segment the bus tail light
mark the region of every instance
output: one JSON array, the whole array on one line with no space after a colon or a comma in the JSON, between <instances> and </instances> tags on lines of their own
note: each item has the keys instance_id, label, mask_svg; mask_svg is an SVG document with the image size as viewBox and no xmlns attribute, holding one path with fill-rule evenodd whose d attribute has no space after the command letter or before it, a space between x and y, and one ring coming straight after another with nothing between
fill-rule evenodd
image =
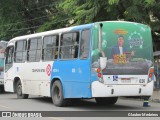
<instances>
[{"instance_id":1,"label":"bus tail light","mask_svg":"<svg viewBox=\"0 0 160 120\"><path fill-rule=\"evenodd\" d=\"M150 68L149 71L148 78L149 76L148 81L149 82L153 81L152 80L152 79L154 72L154 68Z\"/></svg>"},{"instance_id":2,"label":"bus tail light","mask_svg":"<svg viewBox=\"0 0 160 120\"><path fill-rule=\"evenodd\" d=\"M97 70L97 73L100 73L101 71L101 69L99 67Z\"/></svg>"},{"instance_id":3,"label":"bus tail light","mask_svg":"<svg viewBox=\"0 0 160 120\"><path fill-rule=\"evenodd\" d=\"M150 68L149 71L149 78L153 78L152 77L154 73L154 68Z\"/></svg>"},{"instance_id":4,"label":"bus tail light","mask_svg":"<svg viewBox=\"0 0 160 120\"><path fill-rule=\"evenodd\" d=\"M101 70L99 67L97 70L97 75L100 79L102 77Z\"/></svg>"},{"instance_id":5,"label":"bus tail light","mask_svg":"<svg viewBox=\"0 0 160 120\"><path fill-rule=\"evenodd\" d=\"M100 73L98 73L98 77L101 78L102 76L102 74Z\"/></svg>"},{"instance_id":6,"label":"bus tail light","mask_svg":"<svg viewBox=\"0 0 160 120\"><path fill-rule=\"evenodd\" d=\"M149 72L152 73L154 73L154 68L150 68Z\"/></svg>"},{"instance_id":7,"label":"bus tail light","mask_svg":"<svg viewBox=\"0 0 160 120\"><path fill-rule=\"evenodd\" d=\"M97 75L99 79L99 82L103 83L104 82L102 77L102 73L100 72L102 72L100 68L98 68L97 71Z\"/></svg>"},{"instance_id":8,"label":"bus tail light","mask_svg":"<svg viewBox=\"0 0 160 120\"><path fill-rule=\"evenodd\" d=\"M149 73L149 78L153 77L152 76L152 73Z\"/></svg>"}]
</instances>

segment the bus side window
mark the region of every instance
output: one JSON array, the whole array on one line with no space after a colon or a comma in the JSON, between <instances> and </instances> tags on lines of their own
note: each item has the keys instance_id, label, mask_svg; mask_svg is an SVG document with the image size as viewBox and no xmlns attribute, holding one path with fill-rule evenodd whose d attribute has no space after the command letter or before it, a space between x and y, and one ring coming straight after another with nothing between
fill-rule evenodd
<instances>
[{"instance_id":1,"label":"bus side window","mask_svg":"<svg viewBox=\"0 0 160 120\"><path fill-rule=\"evenodd\" d=\"M77 32L74 32L70 33L66 33L61 36L61 40L60 53L60 58L63 59L71 59L76 58L78 57L78 53L79 39L79 33Z\"/></svg>"},{"instance_id":2,"label":"bus side window","mask_svg":"<svg viewBox=\"0 0 160 120\"><path fill-rule=\"evenodd\" d=\"M75 58L79 57L78 56L78 52L79 44L79 34L74 34L74 42L75 40L73 47L75 49L74 52L75 50L74 57Z\"/></svg>"},{"instance_id":3,"label":"bus side window","mask_svg":"<svg viewBox=\"0 0 160 120\"><path fill-rule=\"evenodd\" d=\"M40 61L41 55L41 50L42 42L42 38L31 38L28 42L28 47L27 56L27 60L30 62L36 62Z\"/></svg>"},{"instance_id":4,"label":"bus side window","mask_svg":"<svg viewBox=\"0 0 160 120\"><path fill-rule=\"evenodd\" d=\"M47 61L51 61L55 59L57 59L58 55L58 48L59 42L58 44L59 39L58 41L58 35L53 35L51 36L45 36L44 39L43 43L42 56L42 60Z\"/></svg>"},{"instance_id":5,"label":"bus side window","mask_svg":"<svg viewBox=\"0 0 160 120\"><path fill-rule=\"evenodd\" d=\"M89 54L90 42L90 30L84 30L83 29L82 34L80 45L80 59L87 59Z\"/></svg>"},{"instance_id":6,"label":"bus side window","mask_svg":"<svg viewBox=\"0 0 160 120\"><path fill-rule=\"evenodd\" d=\"M7 71L12 67L13 61L13 57L14 47L12 46L8 47L7 46L6 53L5 67L5 71Z\"/></svg>"},{"instance_id":7,"label":"bus side window","mask_svg":"<svg viewBox=\"0 0 160 120\"><path fill-rule=\"evenodd\" d=\"M19 40L21 41L17 41L15 45L15 50L14 57L15 55L14 60L14 61L18 63L19 62L25 62L26 56L26 45L27 41L25 40Z\"/></svg>"}]
</instances>

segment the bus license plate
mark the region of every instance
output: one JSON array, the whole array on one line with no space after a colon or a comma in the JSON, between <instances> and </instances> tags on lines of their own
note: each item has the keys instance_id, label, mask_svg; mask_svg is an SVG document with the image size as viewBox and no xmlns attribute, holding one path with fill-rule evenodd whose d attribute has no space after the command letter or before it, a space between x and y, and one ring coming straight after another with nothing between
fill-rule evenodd
<instances>
[{"instance_id":1,"label":"bus license plate","mask_svg":"<svg viewBox=\"0 0 160 120\"><path fill-rule=\"evenodd\" d=\"M131 79L129 78L121 78L121 83L131 83Z\"/></svg>"},{"instance_id":2,"label":"bus license plate","mask_svg":"<svg viewBox=\"0 0 160 120\"><path fill-rule=\"evenodd\" d=\"M121 80L121 83L131 83L131 80Z\"/></svg>"}]
</instances>

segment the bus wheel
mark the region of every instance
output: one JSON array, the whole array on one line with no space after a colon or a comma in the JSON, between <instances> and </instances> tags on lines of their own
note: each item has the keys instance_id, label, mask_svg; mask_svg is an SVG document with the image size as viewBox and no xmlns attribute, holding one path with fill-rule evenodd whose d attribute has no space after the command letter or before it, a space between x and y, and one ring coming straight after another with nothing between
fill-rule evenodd
<instances>
[{"instance_id":1,"label":"bus wheel","mask_svg":"<svg viewBox=\"0 0 160 120\"><path fill-rule=\"evenodd\" d=\"M119 97L107 97L103 98L104 97L100 98L95 98L97 104L102 105L113 105L117 102L118 98Z\"/></svg>"},{"instance_id":2,"label":"bus wheel","mask_svg":"<svg viewBox=\"0 0 160 120\"><path fill-rule=\"evenodd\" d=\"M17 93L17 98L23 99L27 99L29 95L27 94L22 94L22 85L20 79L17 83L16 89Z\"/></svg>"},{"instance_id":3,"label":"bus wheel","mask_svg":"<svg viewBox=\"0 0 160 120\"><path fill-rule=\"evenodd\" d=\"M5 92L4 87L5 86L0 86L0 92L3 93Z\"/></svg>"},{"instance_id":4,"label":"bus wheel","mask_svg":"<svg viewBox=\"0 0 160 120\"><path fill-rule=\"evenodd\" d=\"M63 90L62 85L60 81L56 81L53 83L52 90L52 100L54 104L55 105L59 107L65 106L66 104L66 99L64 99L63 92Z\"/></svg>"}]
</instances>

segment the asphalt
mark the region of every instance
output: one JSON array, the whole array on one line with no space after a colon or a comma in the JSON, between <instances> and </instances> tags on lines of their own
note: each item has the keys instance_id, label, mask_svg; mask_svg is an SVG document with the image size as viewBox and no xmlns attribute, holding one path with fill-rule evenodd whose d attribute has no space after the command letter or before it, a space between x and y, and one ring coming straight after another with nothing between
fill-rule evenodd
<instances>
[{"instance_id":1,"label":"asphalt","mask_svg":"<svg viewBox=\"0 0 160 120\"><path fill-rule=\"evenodd\" d=\"M160 89L155 89L153 92L152 96L150 97L150 101L155 102L156 102L160 103Z\"/></svg>"},{"instance_id":2,"label":"asphalt","mask_svg":"<svg viewBox=\"0 0 160 120\"><path fill-rule=\"evenodd\" d=\"M149 98L149 102L153 102L160 103L160 89L154 89L152 96ZM128 99L140 101L144 101L144 99L139 97L119 97L122 99Z\"/></svg>"}]
</instances>

